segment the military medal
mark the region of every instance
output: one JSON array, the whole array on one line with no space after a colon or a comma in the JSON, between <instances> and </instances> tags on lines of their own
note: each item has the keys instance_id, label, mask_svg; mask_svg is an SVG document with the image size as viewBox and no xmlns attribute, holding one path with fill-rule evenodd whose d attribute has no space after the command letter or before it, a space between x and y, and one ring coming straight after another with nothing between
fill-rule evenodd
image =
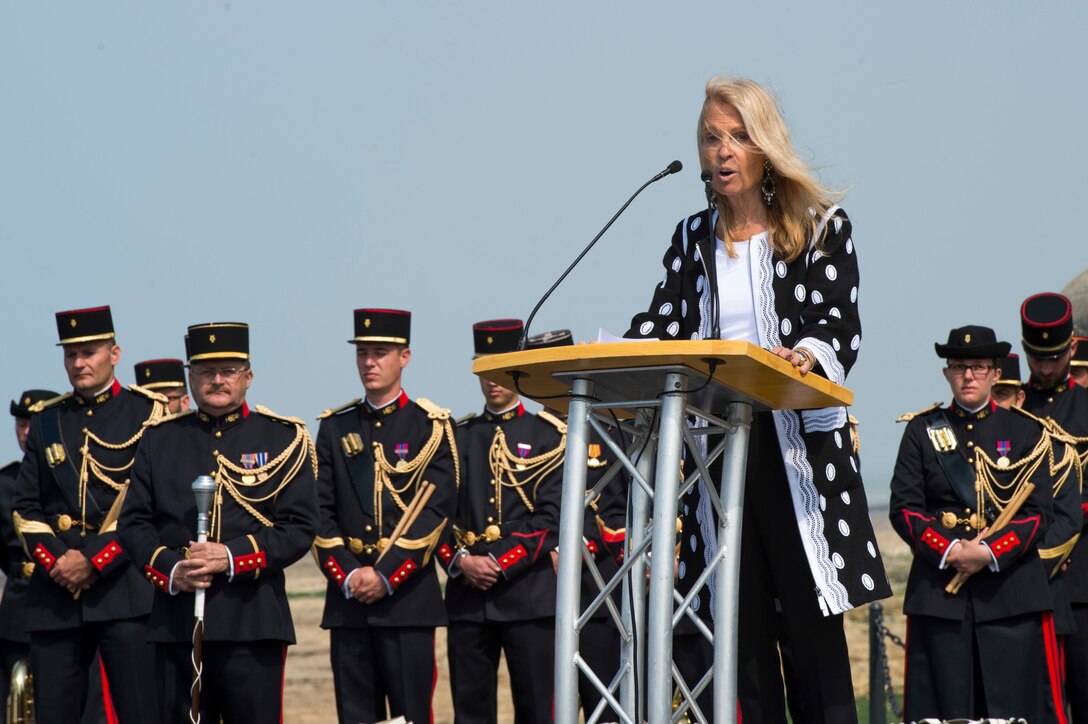
<instances>
[{"instance_id":1,"label":"military medal","mask_svg":"<svg viewBox=\"0 0 1088 724\"><path fill-rule=\"evenodd\" d=\"M601 445L593 442L588 445L587 457L588 455L587 466L591 468L598 468L602 467L607 463L599 459L601 455Z\"/></svg>"},{"instance_id":2,"label":"military medal","mask_svg":"<svg viewBox=\"0 0 1088 724\"><path fill-rule=\"evenodd\" d=\"M528 457L531 450L531 445L524 443L518 443L518 456L521 460L525 460ZM516 466L518 470L526 470L526 464L519 462Z\"/></svg>"},{"instance_id":3,"label":"military medal","mask_svg":"<svg viewBox=\"0 0 1088 724\"><path fill-rule=\"evenodd\" d=\"M262 467L267 463L268 455L267 451L259 453L250 453L242 454L240 459L243 468L248 471L257 468ZM250 474L242 475L242 482L245 484L252 484L257 481L257 476Z\"/></svg>"},{"instance_id":4,"label":"military medal","mask_svg":"<svg viewBox=\"0 0 1088 724\"><path fill-rule=\"evenodd\" d=\"M1011 450L1011 442L1008 440L998 440L996 446L1000 457L998 459L996 463L999 468L1006 468L1010 465L1010 461L1007 456Z\"/></svg>"},{"instance_id":5,"label":"military medal","mask_svg":"<svg viewBox=\"0 0 1088 724\"><path fill-rule=\"evenodd\" d=\"M397 443L395 446L395 453L399 459L396 465L397 470L402 470L407 467L407 463L406 459L408 455L409 449L407 443Z\"/></svg>"}]
</instances>

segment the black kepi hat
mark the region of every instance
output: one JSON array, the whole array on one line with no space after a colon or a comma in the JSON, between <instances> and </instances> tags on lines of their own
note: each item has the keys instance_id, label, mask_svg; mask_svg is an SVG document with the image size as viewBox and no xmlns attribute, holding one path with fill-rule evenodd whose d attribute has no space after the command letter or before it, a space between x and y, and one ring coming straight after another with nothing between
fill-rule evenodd
<instances>
[{"instance_id":1,"label":"black kepi hat","mask_svg":"<svg viewBox=\"0 0 1088 724\"><path fill-rule=\"evenodd\" d=\"M1020 362L1019 355L1010 352L1006 357L999 359L998 366L1001 372L1000 378L994 384L1005 385L1009 385L1019 387L1022 385Z\"/></svg>"},{"instance_id":2,"label":"black kepi hat","mask_svg":"<svg viewBox=\"0 0 1088 724\"><path fill-rule=\"evenodd\" d=\"M186 384L185 380L184 363L177 359L157 359L137 363L134 367L136 379L136 384L146 389L184 388Z\"/></svg>"},{"instance_id":3,"label":"black kepi hat","mask_svg":"<svg viewBox=\"0 0 1088 724\"><path fill-rule=\"evenodd\" d=\"M188 331L189 364L209 359L234 359L249 360L249 329L246 323L207 323L190 326Z\"/></svg>"},{"instance_id":4,"label":"black kepi hat","mask_svg":"<svg viewBox=\"0 0 1088 724\"><path fill-rule=\"evenodd\" d=\"M33 389L25 391L19 396L18 400L11 401L10 412L13 417L27 419L31 417L31 413L30 408L35 404L41 401L48 400L58 396L58 393L48 390Z\"/></svg>"},{"instance_id":5,"label":"black kepi hat","mask_svg":"<svg viewBox=\"0 0 1088 724\"><path fill-rule=\"evenodd\" d=\"M1050 292L1033 295L1025 300L1021 309L1022 337L1023 348L1028 355L1038 358L1057 358L1066 352L1073 338L1073 324L1072 307L1069 299L1062 295Z\"/></svg>"},{"instance_id":6,"label":"black kepi hat","mask_svg":"<svg viewBox=\"0 0 1088 724\"><path fill-rule=\"evenodd\" d=\"M479 322L473 325L474 350L476 356L505 353L516 351L523 329L523 322L518 319L497 319Z\"/></svg>"},{"instance_id":7,"label":"black kepi hat","mask_svg":"<svg viewBox=\"0 0 1088 724\"><path fill-rule=\"evenodd\" d=\"M364 343L385 343L409 345L410 337L411 313L403 310L387 309L355 309L354 314L354 325L355 337L347 342L355 344Z\"/></svg>"},{"instance_id":8,"label":"black kepi hat","mask_svg":"<svg viewBox=\"0 0 1088 724\"><path fill-rule=\"evenodd\" d=\"M563 329L561 330L554 330L531 336L527 340L526 349L539 349L574 345L570 330Z\"/></svg>"},{"instance_id":9,"label":"black kepi hat","mask_svg":"<svg viewBox=\"0 0 1088 724\"><path fill-rule=\"evenodd\" d=\"M1011 349L1011 344L1006 342L998 342L994 330L985 326L970 325L950 330L946 344L935 343L936 354L940 357L946 359L1000 359L1006 357Z\"/></svg>"},{"instance_id":10,"label":"black kepi hat","mask_svg":"<svg viewBox=\"0 0 1088 724\"><path fill-rule=\"evenodd\" d=\"M56 312L56 319L59 341L57 346L109 339L113 339L115 335L110 306L103 306L94 308Z\"/></svg>"},{"instance_id":11,"label":"black kepi hat","mask_svg":"<svg viewBox=\"0 0 1088 724\"><path fill-rule=\"evenodd\" d=\"M1088 337L1074 336L1074 339L1077 343L1077 348L1070 362L1071 366L1080 367L1088 367Z\"/></svg>"}]
</instances>

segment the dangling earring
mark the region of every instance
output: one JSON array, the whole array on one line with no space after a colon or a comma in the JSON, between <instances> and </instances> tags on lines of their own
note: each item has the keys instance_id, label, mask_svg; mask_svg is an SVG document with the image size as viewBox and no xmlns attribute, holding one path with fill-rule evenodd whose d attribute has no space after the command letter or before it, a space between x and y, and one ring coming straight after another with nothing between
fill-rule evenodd
<instances>
[{"instance_id":1,"label":"dangling earring","mask_svg":"<svg viewBox=\"0 0 1088 724\"><path fill-rule=\"evenodd\" d=\"M776 192L774 179L772 173L772 167L769 160L765 160L763 180L761 186L761 192L764 202L767 207L771 206Z\"/></svg>"}]
</instances>

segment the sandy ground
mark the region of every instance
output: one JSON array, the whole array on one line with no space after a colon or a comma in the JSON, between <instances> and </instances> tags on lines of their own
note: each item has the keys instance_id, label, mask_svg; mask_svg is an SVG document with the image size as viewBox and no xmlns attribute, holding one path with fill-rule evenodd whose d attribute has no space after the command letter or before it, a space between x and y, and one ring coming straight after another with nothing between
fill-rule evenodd
<instances>
[{"instance_id":1,"label":"sandy ground","mask_svg":"<svg viewBox=\"0 0 1088 724\"><path fill-rule=\"evenodd\" d=\"M290 648L287 663L285 699L285 722L335 722L335 707L328 653L328 634L319 627L325 584L312 559L308 556L288 571L288 586L299 644ZM894 597L883 602L887 627L897 635L903 637L904 620L901 614L902 595L910 562L910 551L892 531L884 513L876 513L874 519L880 548L893 585ZM869 611L867 606L846 615L846 628L851 654L855 692L860 697L868 697L869 665L868 621ZM445 630L439 629L437 637L438 680L435 693L434 710L436 724L453 722L446 657ZM500 668L499 721L513 721L513 716L504 663ZM888 641L890 670L897 692L902 689L903 653Z\"/></svg>"}]
</instances>

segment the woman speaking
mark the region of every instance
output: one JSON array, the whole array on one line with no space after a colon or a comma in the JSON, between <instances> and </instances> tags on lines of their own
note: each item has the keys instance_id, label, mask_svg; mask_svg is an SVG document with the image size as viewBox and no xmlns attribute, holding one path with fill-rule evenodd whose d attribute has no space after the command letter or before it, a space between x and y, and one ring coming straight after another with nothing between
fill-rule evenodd
<instances>
[{"instance_id":1,"label":"woman speaking","mask_svg":"<svg viewBox=\"0 0 1088 724\"><path fill-rule=\"evenodd\" d=\"M773 352L806 373L820 374L841 386L857 356L862 332L857 308L858 268L850 221L799 156L775 102L765 88L750 80L715 77L709 81L697 128L700 159L713 208L681 220L664 257L665 277L655 290L649 311L636 315L626 336L636 338L745 340ZM740 566L738 697L744 723L786 721L780 650L786 659L792 713L808 722L855 722L856 714L842 612L891 594L871 525L846 408L799 411L784 410L754 414L747 463ZM683 529L677 584L685 595L716 552L716 519L701 479L682 502ZM712 666L712 648L699 633L678 635L674 645L676 663L690 685ZM691 604L704 621L712 618L713 577ZM699 708L712 710L704 697Z\"/></svg>"}]
</instances>

